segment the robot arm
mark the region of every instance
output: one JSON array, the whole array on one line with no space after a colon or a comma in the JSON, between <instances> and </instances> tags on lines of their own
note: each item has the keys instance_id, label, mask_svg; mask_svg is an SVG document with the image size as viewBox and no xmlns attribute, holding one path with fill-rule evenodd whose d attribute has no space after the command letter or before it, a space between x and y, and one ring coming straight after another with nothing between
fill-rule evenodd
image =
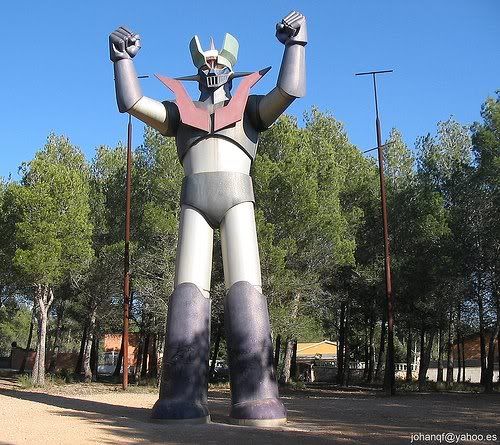
<instances>
[{"instance_id":1,"label":"robot arm","mask_svg":"<svg viewBox=\"0 0 500 445\"><path fill-rule=\"evenodd\" d=\"M177 107L173 102L162 102L143 96L132 59L138 52L140 48L140 36L123 27L118 27L109 37L110 58L114 65L114 73L116 96L118 108L121 113L127 112L134 116L148 125L158 130L163 135L174 135L179 121L179 115Z\"/></svg>"},{"instance_id":2,"label":"robot arm","mask_svg":"<svg viewBox=\"0 0 500 445\"><path fill-rule=\"evenodd\" d=\"M276 27L276 36L280 42L285 45L285 49L276 87L266 95L260 98L257 104L257 113L259 122L264 128L268 128L286 109L296 98L305 96L306 88L305 55L305 46L307 43L307 29L305 16L297 12L293 11L284 18Z\"/></svg>"}]
</instances>

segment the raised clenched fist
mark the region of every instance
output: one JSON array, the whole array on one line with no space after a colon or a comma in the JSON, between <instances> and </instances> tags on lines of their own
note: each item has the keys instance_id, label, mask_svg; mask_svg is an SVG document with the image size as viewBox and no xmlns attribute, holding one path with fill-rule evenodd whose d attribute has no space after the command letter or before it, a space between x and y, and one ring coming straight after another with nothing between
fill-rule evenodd
<instances>
[{"instance_id":1,"label":"raised clenched fist","mask_svg":"<svg viewBox=\"0 0 500 445\"><path fill-rule=\"evenodd\" d=\"M276 25L276 36L281 43L285 44L296 43L305 45L307 42L307 33L306 18L300 13L292 10L282 21Z\"/></svg>"},{"instance_id":2,"label":"raised clenched fist","mask_svg":"<svg viewBox=\"0 0 500 445\"><path fill-rule=\"evenodd\" d=\"M123 59L131 59L136 55L141 47L140 42L140 36L124 27L120 27L110 34L109 39L110 59L114 62Z\"/></svg>"}]
</instances>

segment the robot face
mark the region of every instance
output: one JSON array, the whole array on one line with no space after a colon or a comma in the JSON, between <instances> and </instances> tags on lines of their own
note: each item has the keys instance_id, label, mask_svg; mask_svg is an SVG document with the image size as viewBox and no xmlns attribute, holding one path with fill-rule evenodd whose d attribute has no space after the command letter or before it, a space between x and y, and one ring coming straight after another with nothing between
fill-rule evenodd
<instances>
[{"instance_id":1,"label":"robot face","mask_svg":"<svg viewBox=\"0 0 500 445\"><path fill-rule=\"evenodd\" d=\"M217 88L223 85L229 81L232 71L231 69L221 64L215 63L211 65L205 65L200 68L198 72L200 78L200 82L202 82L209 88Z\"/></svg>"},{"instance_id":2,"label":"robot face","mask_svg":"<svg viewBox=\"0 0 500 445\"><path fill-rule=\"evenodd\" d=\"M239 45L236 39L231 35L226 33L222 49L219 52L215 47L213 40L211 38L211 45L209 50L205 51L202 50L198 36L194 36L190 43L190 49L193 62L198 69L198 73L201 83L206 87L215 89L227 83L231 78L234 64L236 63Z\"/></svg>"}]
</instances>

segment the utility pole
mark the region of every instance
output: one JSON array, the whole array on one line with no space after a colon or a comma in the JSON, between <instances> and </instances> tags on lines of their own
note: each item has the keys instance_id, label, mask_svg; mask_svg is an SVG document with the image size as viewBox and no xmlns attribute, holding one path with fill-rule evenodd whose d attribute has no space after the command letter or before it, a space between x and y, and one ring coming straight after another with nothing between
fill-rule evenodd
<instances>
[{"instance_id":1,"label":"utility pole","mask_svg":"<svg viewBox=\"0 0 500 445\"><path fill-rule=\"evenodd\" d=\"M392 290L392 284L390 264L390 245L388 231L388 224L386 194L384 172L383 146L382 144L381 129L379 116L376 77L377 74L390 73L394 70L383 70L381 71L375 71L356 73L355 76L371 75L373 79L374 95L375 100L377 148L379 168L381 197L381 202L383 226L383 231L385 255L385 279L387 307L387 350L384 380L384 390L389 395L395 395L395 374L394 351L394 300Z\"/></svg>"},{"instance_id":2,"label":"utility pole","mask_svg":"<svg viewBox=\"0 0 500 445\"><path fill-rule=\"evenodd\" d=\"M132 129L131 116L129 115L128 123L127 152L126 185L126 203L125 226L125 242L124 265L124 278L123 291L124 295L123 310L123 370L122 387L125 391L128 386L128 370L129 366L128 359L129 329L129 313L130 291L130 253L129 249L130 239L130 219L131 197L131 164L132 152L131 148L132 142Z\"/></svg>"}]
</instances>

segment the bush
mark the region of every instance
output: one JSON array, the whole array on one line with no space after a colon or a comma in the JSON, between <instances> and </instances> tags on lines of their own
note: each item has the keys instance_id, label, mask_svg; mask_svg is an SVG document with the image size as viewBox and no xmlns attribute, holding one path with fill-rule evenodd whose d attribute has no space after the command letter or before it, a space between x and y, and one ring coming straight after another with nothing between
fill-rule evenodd
<instances>
[{"instance_id":1,"label":"bush","mask_svg":"<svg viewBox=\"0 0 500 445\"><path fill-rule=\"evenodd\" d=\"M61 379L66 383L74 383L75 381L74 374L70 371L67 369L64 368L54 375L56 376L60 379Z\"/></svg>"},{"instance_id":2,"label":"bush","mask_svg":"<svg viewBox=\"0 0 500 445\"><path fill-rule=\"evenodd\" d=\"M306 385L305 382L301 381L290 381L290 384L289 382L288 386L293 389L300 390L306 389Z\"/></svg>"},{"instance_id":3,"label":"bush","mask_svg":"<svg viewBox=\"0 0 500 445\"><path fill-rule=\"evenodd\" d=\"M478 384L467 382L461 382L459 383L455 382L448 384L445 382L437 382L426 380L425 385L424 383L423 391L430 392L465 392L478 393L482 391L482 387ZM397 381L397 390L405 392L417 392L419 389L418 381L407 382L401 381Z\"/></svg>"},{"instance_id":4,"label":"bush","mask_svg":"<svg viewBox=\"0 0 500 445\"><path fill-rule=\"evenodd\" d=\"M21 388L25 389L29 389L33 387L33 384L32 379L30 374L22 374L17 378L17 382L20 386Z\"/></svg>"}]
</instances>

